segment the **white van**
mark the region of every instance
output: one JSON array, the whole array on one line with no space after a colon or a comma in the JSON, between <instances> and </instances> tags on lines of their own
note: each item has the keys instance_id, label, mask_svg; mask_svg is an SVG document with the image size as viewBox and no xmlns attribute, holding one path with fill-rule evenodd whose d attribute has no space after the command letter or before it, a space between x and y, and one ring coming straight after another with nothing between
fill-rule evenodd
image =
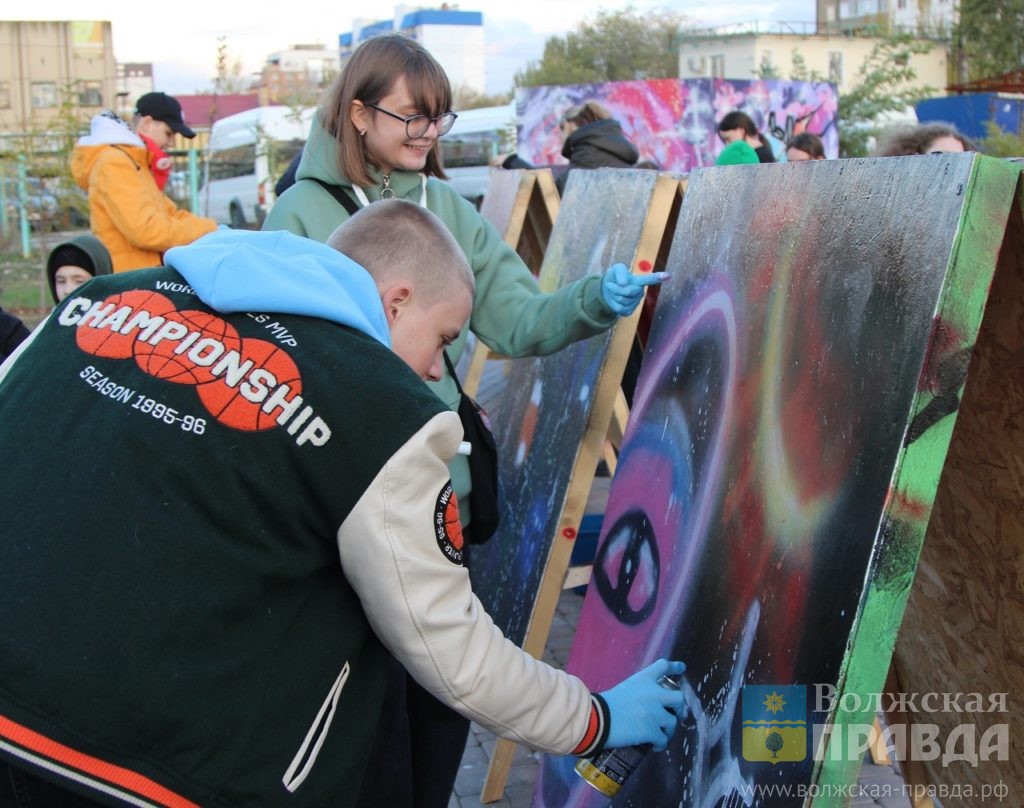
<instances>
[{"instance_id":1,"label":"white van","mask_svg":"<svg viewBox=\"0 0 1024 808\"><path fill-rule=\"evenodd\" d=\"M515 150L517 139L515 102L500 106L472 109L459 112L455 123L450 131L440 139L442 164L450 182L460 195L479 206L488 185L489 163L492 157Z\"/></svg>"},{"instance_id":2,"label":"white van","mask_svg":"<svg viewBox=\"0 0 1024 808\"><path fill-rule=\"evenodd\" d=\"M215 121L211 129L206 159L203 184L199 191L199 201L202 214L234 228L260 227L274 201L274 184L303 146L308 137L315 108L296 109L284 106L268 106L249 110Z\"/></svg>"}]
</instances>

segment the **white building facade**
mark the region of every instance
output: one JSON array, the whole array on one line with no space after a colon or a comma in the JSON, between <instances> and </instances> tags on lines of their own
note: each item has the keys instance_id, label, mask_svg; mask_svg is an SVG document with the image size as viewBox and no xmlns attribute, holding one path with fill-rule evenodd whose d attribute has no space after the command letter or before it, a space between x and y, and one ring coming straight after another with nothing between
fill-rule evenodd
<instances>
[{"instance_id":1,"label":"white building facade","mask_svg":"<svg viewBox=\"0 0 1024 808\"><path fill-rule=\"evenodd\" d=\"M283 73L301 75L313 83L322 84L340 71L340 56L337 50L318 44L304 45L292 45L289 49L270 54L267 58L267 65L275 67Z\"/></svg>"},{"instance_id":2,"label":"white building facade","mask_svg":"<svg viewBox=\"0 0 1024 808\"><path fill-rule=\"evenodd\" d=\"M820 29L862 30L871 28L929 36L948 37L957 20L958 0L817 0L817 19Z\"/></svg>"},{"instance_id":3,"label":"white building facade","mask_svg":"<svg viewBox=\"0 0 1024 808\"><path fill-rule=\"evenodd\" d=\"M360 43L374 36L394 31L402 33L422 44L444 68L454 89L462 86L481 93L485 92L486 80L484 28L482 12L456 10L443 5L439 8L418 8L407 6L397 6L393 19L376 21L359 19L353 21L353 30L340 35L339 40L342 66Z\"/></svg>"},{"instance_id":4,"label":"white building facade","mask_svg":"<svg viewBox=\"0 0 1024 808\"><path fill-rule=\"evenodd\" d=\"M837 85L840 97L859 83L858 71L881 39L876 37L852 36L839 33L816 33L814 26L808 25L803 29L790 24L770 23L751 23L687 33L681 40L679 54L679 78L715 78L746 79L769 74L786 79L793 78L801 61L808 78L816 76ZM911 55L910 64L917 76L907 87L943 88L948 84L947 70L948 52L944 43L935 41L929 53Z\"/></svg>"}]
</instances>

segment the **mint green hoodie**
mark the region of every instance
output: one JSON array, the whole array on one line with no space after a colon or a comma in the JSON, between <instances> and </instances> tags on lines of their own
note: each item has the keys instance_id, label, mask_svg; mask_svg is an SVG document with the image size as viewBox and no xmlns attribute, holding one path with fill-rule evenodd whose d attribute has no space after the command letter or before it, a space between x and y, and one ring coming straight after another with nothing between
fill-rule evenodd
<instances>
[{"instance_id":1,"label":"mint green hoodie","mask_svg":"<svg viewBox=\"0 0 1024 808\"><path fill-rule=\"evenodd\" d=\"M526 265L495 229L447 183L430 177L426 186L426 207L445 223L466 254L476 278L476 297L468 328L495 352L512 357L549 355L578 340L601 333L611 327L617 319L601 298L600 275L589 275L551 294L543 293ZM355 199L350 181L342 175L336 161L336 142L316 120L296 173L297 181L273 206L264 224L263 230L286 230L324 242L349 215L330 193L310 178L341 186ZM390 187L397 197L420 203L423 177L419 172L395 171L390 176ZM460 454L450 464L454 488L462 504L470 491L468 461ZM458 410L458 392L447 371L444 379L430 386L451 410ZM466 329L447 351L453 363L457 363L465 345ZM371 202L380 199L381 173L371 168L376 185L363 189ZM463 520L468 518L469 507L462 507Z\"/></svg>"}]
</instances>

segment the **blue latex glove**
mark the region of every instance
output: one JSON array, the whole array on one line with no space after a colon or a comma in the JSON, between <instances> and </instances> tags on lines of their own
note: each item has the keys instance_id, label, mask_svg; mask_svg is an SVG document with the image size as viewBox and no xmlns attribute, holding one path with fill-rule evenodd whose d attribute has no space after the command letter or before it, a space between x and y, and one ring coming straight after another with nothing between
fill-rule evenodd
<instances>
[{"instance_id":1,"label":"blue latex glove","mask_svg":"<svg viewBox=\"0 0 1024 808\"><path fill-rule=\"evenodd\" d=\"M619 263L612 266L602 277L601 286L602 298L616 316L627 316L632 313L643 298L644 287L659 284L671 275L666 272L658 272L642 275L632 274L624 264Z\"/></svg>"},{"instance_id":2,"label":"blue latex glove","mask_svg":"<svg viewBox=\"0 0 1024 808\"><path fill-rule=\"evenodd\" d=\"M678 724L678 715L683 711L685 704L684 694L679 690L664 688L656 682L661 675L677 676L686 670L683 662L660 659L607 691L601 693L608 707L610 718L609 732L605 748L616 748L650 743L655 750L662 750L666 748Z\"/></svg>"}]
</instances>

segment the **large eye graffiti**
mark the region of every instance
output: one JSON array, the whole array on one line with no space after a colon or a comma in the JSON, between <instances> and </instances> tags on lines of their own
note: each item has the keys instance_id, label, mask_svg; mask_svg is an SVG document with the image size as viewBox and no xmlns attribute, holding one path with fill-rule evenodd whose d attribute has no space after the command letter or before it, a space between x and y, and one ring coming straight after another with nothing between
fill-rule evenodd
<instances>
[{"instance_id":1,"label":"large eye graffiti","mask_svg":"<svg viewBox=\"0 0 1024 808\"><path fill-rule=\"evenodd\" d=\"M635 626L650 616L657 601L660 567L657 543L651 523L643 511L634 510L622 515L609 531L594 563L594 582L603 601L620 622Z\"/></svg>"}]
</instances>

